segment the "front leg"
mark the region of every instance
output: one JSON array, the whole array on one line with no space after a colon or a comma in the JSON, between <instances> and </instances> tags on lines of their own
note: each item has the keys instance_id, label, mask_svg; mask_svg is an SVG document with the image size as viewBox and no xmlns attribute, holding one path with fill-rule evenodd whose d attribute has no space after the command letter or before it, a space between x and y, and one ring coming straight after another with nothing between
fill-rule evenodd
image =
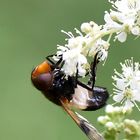
<instances>
[{"instance_id":1,"label":"front leg","mask_svg":"<svg viewBox=\"0 0 140 140\"><path fill-rule=\"evenodd\" d=\"M61 69L64 63L62 60L62 57L60 57L60 59L56 62L53 60L51 59L56 55L54 54L52 55L50 55L45 58L52 64L53 68L53 69L57 68Z\"/></svg>"},{"instance_id":2,"label":"front leg","mask_svg":"<svg viewBox=\"0 0 140 140\"><path fill-rule=\"evenodd\" d=\"M55 54L51 55L49 55L45 58L49 61L47 62L50 62L53 66L55 63L52 59L54 55Z\"/></svg>"}]
</instances>

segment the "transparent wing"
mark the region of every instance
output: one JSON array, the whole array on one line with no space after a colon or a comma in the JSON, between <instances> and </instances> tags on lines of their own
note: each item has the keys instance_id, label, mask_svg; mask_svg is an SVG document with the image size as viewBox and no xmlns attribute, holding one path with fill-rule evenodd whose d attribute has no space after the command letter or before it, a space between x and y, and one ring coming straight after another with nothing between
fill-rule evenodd
<instances>
[{"instance_id":1,"label":"transparent wing","mask_svg":"<svg viewBox=\"0 0 140 140\"><path fill-rule=\"evenodd\" d=\"M104 139L94 126L87 121L89 120L87 120L82 116L76 112L72 111L68 106L67 104L64 100L60 100L64 109L75 122L79 127L87 136L90 140L104 140Z\"/></svg>"},{"instance_id":2,"label":"transparent wing","mask_svg":"<svg viewBox=\"0 0 140 140\"><path fill-rule=\"evenodd\" d=\"M88 137L90 140L104 140L104 138L102 136L92 124L82 116L76 112L75 113L77 116L80 122L80 126L79 126L82 130Z\"/></svg>"}]
</instances>

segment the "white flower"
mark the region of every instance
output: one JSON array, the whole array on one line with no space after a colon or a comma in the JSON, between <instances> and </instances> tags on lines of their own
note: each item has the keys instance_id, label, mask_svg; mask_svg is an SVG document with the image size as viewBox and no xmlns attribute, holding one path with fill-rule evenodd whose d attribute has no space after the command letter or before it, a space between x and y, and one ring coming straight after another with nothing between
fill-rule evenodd
<instances>
[{"instance_id":1,"label":"white flower","mask_svg":"<svg viewBox=\"0 0 140 140\"><path fill-rule=\"evenodd\" d=\"M122 43L126 41L127 37L127 33L125 32L121 32L117 33L117 35L115 37L115 41L117 38L119 42L120 41Z\"/></svg>"},{"instance_id":2,"label":"white flower","mask_svg":"<svg viewBox=\"0 0 140 140\"><path fill-rule=\"evenodd\" d=\"M103 52L99 54L102 55L104 55L99 57L103 57L102 60L105 60L107 56L107 52L106 52L109 47L110 44L108 42L101 39L98 39L95 43L95 44L90 47L89 52L89 56L96 56L94 55L98 52Z\"/></svg>"},{"instance_id":3,"label":"white flower","mask_svg":"<svg viewBox=\"0 0 140 140\"><path fill-rule=\"evenodd\" d=\"M107 59L108 53L107 51L110 45L108 41L103 40L100 36L103 36L101 35L105 33L102 31L102 27L100 24L100 26L95 23L95 22L92 21L88 23L83 23L81 26L81 30L86 33L86 47L84 48L84 52L82 53L86 52L87 55L94 58L94 57L98 52L98 60L101 61L105 61Z\"/></svg>"},{"instance_id":4,"label":"white flower","mask_svg":"<svg viewBox=\"0 0 140 140\"><path fill-rule=\"evenodd\" d=\"M111 13L113 12L110 13L106 11L105 12L104 19L106 23L104 26L104 29L108 29L106 30L110 29L114 29L121 30L122 28L121 24L120 24L115 21L115 16Z\"/></svg>"},{"instance_id":5,"label":"white flower","mask_svg":"<svg viewBox=\"0 0 140 140\"><path fill-rule=\"evenodd\" d=\"M62 70L64 70L66 75L70 75L71 76L76 74L76 73L78 69L78 73L80 76L84 76L86 73L86 71L84 65L88 64L87 63L87 60L85 56L81 54L81 52L80 48L77 47L77 48L72 49L67 51L63 53L64 66L63 66Z\"/></svg>"},{"instance_id":6,"label":"white flower","mask_svg":"<svg viewBox=\"0 0 140 140\"><path fill-rule=\"evenodd\" d=\"M105 61L108 55L107 49L108 50L110 44L106 41L102 40L100 37L96 39L98 33L100 36L100 31L101 27L96 24L97 23L91 22L89 23L84 23L81 25L81 29L86 33L85 37L79 30L75 29L78 36L75 37L71 32L66 32L62 30L62 32L69 36L68 37L66 40L67 42L68 43L63 46L58 45L57 50L58 48L57 54L54 58L55 61L58 61L61 57L64 63L62 67L62 69L65 73L67 75L71 76L75 76L78 71L78 73L79 76L85 76L86 73L90 71L90 62L86 61L88 56L93 58L92 61L97 53L98 53L98 55L97 57L99 61Z\"/></svg>"},{"instance_id":7,"label":"white flower","mask_svg":"<svg viewBox=\"0 0 140 140\"><path fill-rule=\"evenodd\" d=\"M110 10L110 12L107 12L106 10L104 17L105 22L104 29L109 30L111 29L117 33L117 36L116 34L115 39L117 39L121 42L125 42L127 37L128 32L129 33L132 33L134 35L140 35L140 4L140 0L117 0L114 2L110 0L109 1L111 4L112 2L112 5L115 10Z\"/></svg>"},{"instance_id":8,"label":"white flower","mask_svg":"<svg viewBox=\"0 0 140 140\"><path fill-rule=\"evenodd\" d=\"M54 58L54 60L58 61L60 58L61 56L64 62L64 66L63 64L62 70L66 73L65 74L70 76L75 75L76 75L76 74L78 70L78 75L81 76L85 76L86 72L89 67L89 65L86 57L83 53L83 50L87 40L82 34L79 30L75 29L77 34L79 35L77 37L73 37L75 36L70 32L66 33L68 32L62 31L63 32L69 36L68 40L67 38L66 41L67 39L67 44L64 46L62 46L58 45L57 57L56 55Z\"/></svg>"},{"instance_id":9,"label":"white flower","mask_svg":"<svg viewBox=\"0 0 140 140\"><path fill-rule=\"evenodd\" d=\"M133 107L134 105L140 110L136 102L140 102L140 64L135 62L136 63L133 63L133 59L129 60L126 60L124 64L121 63L122 68L122 72L121 74L119 73L115 70L115 75L112 77L116 83L113 83L114 87L115 85L114 93L113 100L119 103L123 104L124 108L126 108L126 110Z\"/></svg>"}]
</instances>

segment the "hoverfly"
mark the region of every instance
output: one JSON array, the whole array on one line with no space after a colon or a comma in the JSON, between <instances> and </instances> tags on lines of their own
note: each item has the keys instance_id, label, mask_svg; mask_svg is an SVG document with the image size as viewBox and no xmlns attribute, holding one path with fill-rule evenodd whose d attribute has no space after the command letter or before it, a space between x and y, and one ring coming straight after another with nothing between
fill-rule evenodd
<instances>
[{"instance_id":1,"label":"hoverfly","mask_svg":"<svg viewBox=\"0 0 140 140\"><path fill-rule=\"evenodd\" d=\"M96 68L97 64L99 61L96 55L92 64L91 63L90 81L86 84L82 83L79 79L78 74L78 70L76 76L70 76L66 77L65 73L61 69L64 63L64 62L61 57L59 61L55 62L51 58L55 55L51 55L45 58L48 59L39 65L32 71L31 76L31 80L34 86L44 94L44 96L57 105L62 106L64 110L65 110L81 129L88 137L89 139L94 140L102 140L103 138L91 124L83 117L77 113L72 110L73 107L77 109L88 111L93 111L98 109L104 106L109 96L108 92L106 88L95 86L94 87L95 82L96 72Z\"/></svg>"}]
</instances>

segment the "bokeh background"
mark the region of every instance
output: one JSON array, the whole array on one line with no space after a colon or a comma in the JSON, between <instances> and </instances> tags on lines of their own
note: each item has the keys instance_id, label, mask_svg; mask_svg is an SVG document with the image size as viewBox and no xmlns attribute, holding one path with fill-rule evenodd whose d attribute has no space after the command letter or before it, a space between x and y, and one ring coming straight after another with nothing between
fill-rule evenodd
<instances>
[{"instance_id":1,"label":"bokeh background","mask_svg":"<svg viewBox=\"0 0 140 140\"><path fill-rule=\"evenodd\" d=\"M0 140L72 140L87 140L87 138L67 115L61 108L56 106L43 97L44 96L32 86L30 79L30 74L35 66L45 60L46 56L55 52L56 52L56 44L64 44L65 35L60 32L60 30L71 31L76 27L79 29L81 23L93 20L99 24L103 24L104 22L103 17L104 11L110 9L111 5L105 0L32 0L0 0ZM122 44L120 43L114 43L109 51L109 56L104 67L99 65L96 84L102 86L107 87L110 93L112 93L112 81L111 76L115 67L118 71L120 69L119 62L127 58L133 56L135 61L140 61L140 39L134 40L134 38L130 36L126 42ZM104 108L95 112L79 112L94 124L99 130L103 129L96 121L98 116L104 114ZM134 111L135 118L139 119L137 111Z\"/></svg>"}]
</instances>

